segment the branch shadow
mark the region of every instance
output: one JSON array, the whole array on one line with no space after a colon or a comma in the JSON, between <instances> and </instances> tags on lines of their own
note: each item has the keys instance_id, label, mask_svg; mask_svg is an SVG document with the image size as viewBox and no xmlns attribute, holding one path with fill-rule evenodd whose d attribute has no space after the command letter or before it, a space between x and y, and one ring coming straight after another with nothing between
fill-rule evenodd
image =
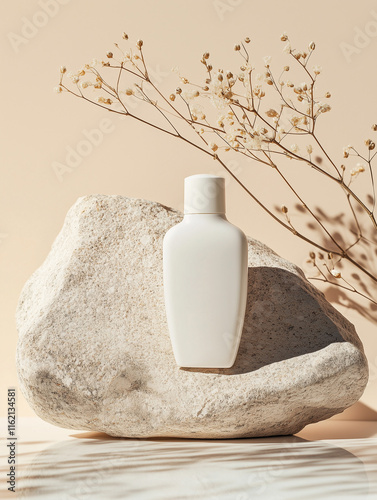
<instances>
[{"instance_id":1,"label":"branch shadow","mask_svg":"<svg viewBox=\"0 0 377 500\"><path fill-rule=\"evenodd\" d=\"M349 252L351 257L356 261L367 267L377 277L377 231L365 219L365 215L361 207L356 206L355 211L363 238ZM377 322L377 305L364 300L360 301L354 292L349 292L337 286L337 282L344 285L345 283L329 276L329 280L334 284L325 284L324 292L327 299L331 302L354 310L371 322ZM358 229L354 219L341 212L336 215L330 215L320 207L316 206L314 210L320 220L330 232L338 243L345 248L355 241L358 233ZM344 260L337 262L336 267L358 291L376 300L377 296L377 283L367 276L361 271ZM316 235L312 238L324 247L335 251L336 247L331 240L314 221L302 205L296 203L295 208L302 218L307 219L305 223L307 229ZM370 195L367 202L372 203ZM324 264L319 261L318 265Z\"/></svg>"}]
</instances>

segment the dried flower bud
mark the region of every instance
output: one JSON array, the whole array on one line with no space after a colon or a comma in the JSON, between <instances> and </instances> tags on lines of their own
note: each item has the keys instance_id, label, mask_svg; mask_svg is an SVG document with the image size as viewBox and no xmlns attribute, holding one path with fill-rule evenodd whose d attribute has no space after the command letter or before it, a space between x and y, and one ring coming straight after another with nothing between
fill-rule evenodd
<instances>
[{"instance_id":1,"label":"dried flower bud","mask_svg":"<svg viewBox=\"0 0 377 500\"><path fill-rule=\"evenodd\" d=\"M313 149L311 145L310 144L306 146L307 151L309 155L312 153Z\"/></svg>"},{"instance_id":2,"label":"dried flower bud","mask_svg":"<svg viewBox=\"0 0 377 500\"><path fill-rule=\"evenodd\" d=\"M205 52L203 55L204 60L205 59L208 59L210 57L210 53L209 52Z\"/></svg>"},{"instance_id":3,"label":"dried flower bud","mask_svg":"<svg viewBox=\"0 0 377 500\"><path fill-rule=\"evenodd\" d=\"M64 72L65 74L67 70L65 66L61 66L60 69L60 73L64 74Z\"/></svg>"},{"instance_id":4,"label":"dried flower bud","mask_svg":"<svg viewBox=\"0 0 377 500\"><path fill-rule=\"evenodd\" d=\"M182 89L178 87L177 89L176 87L176 94L178 94L178 95L182 93Z\"/></svg>"},{"instance_id":5,"label":"dried flower bud","mask_svg":"<svg viewBox=\"0 0 377 500\"><path fill-rule=\"evenodd\" d=\"M355 168L351 170L350 174L352 175L350 176L354 176L365 171L365 166L363 164L359 163L358 162Z\"/></svg>"},{"instance_id":6,"label":"dried flower bud","mask_svg":"<svg viewBox=\"0 0 377 500\"><path fill-rule=\"evenodd\" d=\"M373 150L375 148L375 144L371 139L367 139L365 142L365 144L368 148L369 150Z\"/></svg>"},{"instance_id":7,"label":"dried flower bud","mask_svg":"<svg viewBox=\"0 0 377 500\"><path fill-rule=\"evenodd\" d=\"M141 49L141 48L143 45L143 40L139 39L140 40L137 40L136 44L137 48Z\"/></svg>"},{"instance_id":8,"label":"dried flower bud","mask_svg":"<svg viewBox=\"0 0 377 500\"><path fill-rule=\"evenodd\" d=\"M61 86L60 85L55 87L54 88L54 92L59 93L61 93L63 90Z\"/></svg>"},{"instance_id":9,"label":"dried flower bud","mask_svg":"<svg viewBox=\"0 0 377 500\"><path fill-rule=\"evenodd\" d=\"M273 85L273 81L271 79L267 79L266 82L268 85Z\"/></svg>"},{"instance_id":10,"label":"dried flower bud","mask_svg":"<svg viewBox=\"0 0 377 500\"><path fill-rule=\"evenodd\" d=\"M281 208L282 213L286 214L287 212L288 214L288 208L284 205L282 205Z\"/></svg>"},{"instance_id":11,"label":"dried flower bud","mask_svg":"<svg viewBox=\"0 0 377 500\"><path fill-rule=\"evenodd\" d=\"M211 150L215 152L218 148L218 146L214 143L209 143L209 148L210 146Z\"/></svg>"},{"instance_id":12,"label":"dried flower bud","mask_svg":"<svg viewBox=\"0 0 377 500\"><path fill-rule=\"evenodd\" d=\"M307 57L307 53L305 52L304 53L303 51L302 56L304 59Z\"/></svg>"},{"instance_id":13,"label":"dried flower bud","mask_svg":"<svg viewBox=\"0 0 377 500\"><path fill-rule=\"evenodd\" d=\"M124 31L122 34L122 38L126 40L128 40L128 36Z\"/></svg>"},{"instance_id":14,"label":"dried flower bud","mask_svg":"<svg viewBox=\"0 0 377 500\"><path fill-rule=\"evenodd\" d=\"M350 150L352 147L353 146L349 145L343 148L343 157L348 159Z\"/></svg>"},{"instance_id":15,"label":"dried flower bud","mask_svg":"<svg viewBox=\"0 0 377 500\"><path fill-rule=\"evenodd\" d=\"M295 87L294 90L295 93L300 94L302 93L303 89L300 87Z\"/></svg>"},{"instance_id":16,"label":"dried flower bud","mask_svg":"<svg viewBox=\"0 0 377 500\"><path fill-rule=\"evenodd\" d=\"M208 88L210 87L207 86L203 87L204 92L205 91L208 91L210 89Z\"/></svg>"},{"instance_id":17,"label":"dried flower bud","mask_svg":"<svg viewBox=\"0 0 377 500\"><path fill-rule=\"evenodd\" d=\"M331 273L333 277L337 278L341 278L342 274L341 276L341 272L335 269L331 270L330 273Z\"/></svg>"},{"instance_id":18,"label":"dried flower bud","mask_svg":"<svg viewBox=\"0 0 377 500\"><path fill-rule=\"evenodd\" d=\"M250 43L250 41L251 41L249 37L247 37L244 39L245 43Z\"/></svg>"},{"instance_id":19,"label":"dried flower bud","mask_svg":"<svg viewBox=\"0 0 377 500\"><path fill-rule=\"evenodd\" d=\"M220 72L217 77L219 81L223 81L223 76Z\"/></svg>"},{"instance_id":20,"label":"dried flower bud","mask_svg":"<svg viewBox=\"0 0 377 500\"><path fill-rule=\"evenodd\" d=\"M340 167L344 172L346 169L345 165L342 164Z\"/></svg>"},{"instance_id":21,"label":"dried flower bud","mask_svg":"<svg viewBox=\"0 0 377 500\"><path fill-rule=\"evenodd\" d=\"M263 91L261 91L260 94L260 98L263 98L265 96L265 92Z\"/></svg>"},{"instance_id":22,"label":"dried flower bud","mask_svg":"<svg viewBox=\"0 0 377 500\"><path fill-rule=\"evenodd\" d=\"M315 44L312 40L312 42L310 42L308 47L310 50L314 50L315 48Z\"/></svg>"},{"instance_id":23,"label":"dried flower bud","mask_svg":"<svg viewBox=\"0 0 377 500\"><path fill-rule=\"evenodd\" d=\"M298 101L301 102L303 101L303 97L300 95L298 95L297 98Z\"/></svg>"},{"instance_id":24,"label":"dried flower bud","mask_svg":"<svg viewBox=\"0 0 377 500\"><path fill-rule=\"evenodd\" d=\"M281 41L287 41L288 39L288 37L286 33L283 33L280 38Z\"/></svg>"},{"instance_id":25,"label":"dried flower bud","mask_svg":"<svg viewBox=\"0 0 377 500\"><path fill-rule=\"evenodd\" d=\"M111 105L113 101L109 98L105 98L101 96L99 98L98 96L97 102L100 103Z\"/></svg>"},{"instance_id":26,"label":"dried flower bud","mask_svg":"<svg viewBox=\"0 0 377 500\"><path fill-rule=\"evenodd\" d=\"M310 258L314 260L316 256L314 252L312 250L309 254Z\"/></svg>"},{"instance_id":27,"label":"dried flower bud","mask_svg":"<svg viewBox=\"0 0 377 500\"><path fill-rule=\"evenodd\" d=\"M105 55L109 58L113 58L113 53L111 52L109 52Z\"/></svg>"},{"instance_id":28,"label":"dried flower bud","mask_svg":"<svg viewBox=\"0 0 377 500\"><path fill-rule=\"evenodd\" d=\"M241 48L239 44L237 44L234 46L234 50L236 51L240 51L240 47Z\"/></svg>"},{"instance_id":29,"label":"dried flower bud","mask_svg":"<svg viewBox=\"0 0 377 500\"><path fill-rule=\"evenodd\" d=\"M284 71L289 71L290 69L290 67L288 66L284 66Z\"/></svg>"},{"instance_id":30,"label":"dried flower bud","mask_svg":"<svg viewBox=\"0 0 377 500\"><path fill-rule=\"evenodd\" d=\"M273 109L268 109L270 110L266 111L266 115L269 117L274 117L278 116L278 112L277 111Z\"/></svg>"},{"instance_id":31,"label":"dried flower bud","mask_svg":"<svg viewBox=\"0 0 377 500\"><path fill-rule=\"evenodd\" d=\"M125 94L129 96L132 95L133 95L134 92L133 91L131 88L127 88L125 91Z\"/></svg>"},{"instance_id":32,"label":"dried flower bud","mask_svg":"<svg viewBox=\"0 0 377 500\"><path fill-rule=\"evenodd\" d=\"M330 251L327 255L328 259L331 260L333 259L333 255Z\"/></svg>"},{"instance_id":33,"label":"dried flower bud","mask_svg":"<svg viewBox=\"0 0 377 500\"><path fill-rule=\"evenodd\" d=\"M377 124L373 124L371 128L372 128L373 131L377 131Z\"/></svg>"},{"instance_id":34,"label":"dried flower bud","mask_svg":"<svg viewBox=\"0 0 377 500\"><path fill-rule=\"evenodd\" d=\"M318 259L323 260L324 258L324 254L320 252L316 255L318 255Z\"/></svg>"},{"instance_id":35,"label":"dried flower bud","mask_svg":"<svg viewBox=\"0 0 377 500\"><path fill-rule=\"evenodd\" d=\"M232 72L228 71L226 75L228 79L231 79L233 76Z\"/></svg>"},{"instance_id":36,"label":"dried flower bud","mask_svg":"<svg viewBox=\"0 0 377 500\"><path fill-rule=\"evenodd\" d=\"M331 97L331 93L330 92L326 92L325 96L326 98L330 98Z\"/></svg>"}]
</instances>

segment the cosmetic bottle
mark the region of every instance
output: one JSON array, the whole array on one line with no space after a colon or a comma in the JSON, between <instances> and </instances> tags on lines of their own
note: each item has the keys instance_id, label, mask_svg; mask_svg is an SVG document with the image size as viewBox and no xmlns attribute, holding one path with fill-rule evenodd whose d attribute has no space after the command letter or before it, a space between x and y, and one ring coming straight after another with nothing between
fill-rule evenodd
<instances>
[{"instance_id":1,"label":"cosmetic bottle","mask_svg":"<svg viewBox=\"0 0 377 500\"><path fill-rule=\"evenodd\" d=\"M184 219L165 234L163 245L163 273L165 302L168 326L173 350L177 365L181 367L214 368L229 368L234 364L238 350L243 327L247 296L248 274L248 247L246 238L243 232L227 220L225 213L225 178L213 175L200 174L186 177L184 188Z\"/></svg>"}]
</instances>

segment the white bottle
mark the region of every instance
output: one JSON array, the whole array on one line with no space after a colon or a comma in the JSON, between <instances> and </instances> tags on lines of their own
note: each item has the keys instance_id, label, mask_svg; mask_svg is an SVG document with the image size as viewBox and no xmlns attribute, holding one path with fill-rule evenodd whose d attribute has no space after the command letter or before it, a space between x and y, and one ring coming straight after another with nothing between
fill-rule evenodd
<instances>
[{"instance_id":1,"label":"white bottle","mask_svg":"<svg viewBox=\"0 0 377 500\"><path fill-rule=\"evenodd\" d=\"M213 175L201 174L185 178L184 220L166 232L163 245L164 292L168 326L175 358L179 367L228 368L234 364L240 341L244 320L247 296L248 272L248 249L246 237L240 229L228 222L225 215L225 178Z\"/></svg>"}]
</instances>

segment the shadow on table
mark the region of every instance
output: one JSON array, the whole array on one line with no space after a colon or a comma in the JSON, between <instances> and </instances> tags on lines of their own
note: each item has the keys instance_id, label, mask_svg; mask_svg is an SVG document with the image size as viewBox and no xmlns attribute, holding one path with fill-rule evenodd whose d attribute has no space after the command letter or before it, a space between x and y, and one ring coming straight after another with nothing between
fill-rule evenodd
<instances>
[{"instance_id":1,"label":"shadow on table","mask_svg":"<svg viewBox=\"0 0 377 500\"><path fill-rule=\"evenodd\" d=\"M20 473L18 480L19 498L56 499L65 498L111 499L123 498L154 500L207 499L232 499L243 500L259 498L270 499L365 498L369 492L368 480L363 463L350 452L340 447L324 442L309 442L294 436L268 438L228 440L146 439L82 439L56 444L41 452L29 466Z\"/></svg>"}]
</instances>

